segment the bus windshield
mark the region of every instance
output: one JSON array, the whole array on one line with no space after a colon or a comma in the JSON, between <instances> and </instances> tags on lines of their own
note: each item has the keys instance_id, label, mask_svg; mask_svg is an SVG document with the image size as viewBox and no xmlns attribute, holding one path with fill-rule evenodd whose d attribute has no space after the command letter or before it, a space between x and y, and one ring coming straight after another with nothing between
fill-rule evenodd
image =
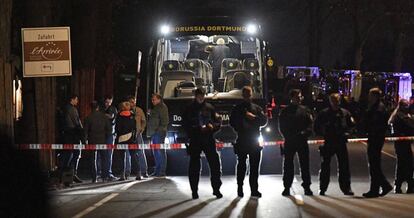
<instances>
[{"instance_id":1,"label":"bus windshield","mask_svg":"<svg viewBox=\"0 0 414 218\"><path fill-rule=\"evenodd\" d=\"M186 35L186 36L162 38L158 40L156 58L156 69L155 86L157 90L165 99L186 98L192 97L195 90L199 87L204 88L207 94L207 98L241 98L241 88L247 85L253 87L253 98L261 98L263 95L263 84L262 86L263 71L260 42L258 38L248 36L216 35L212 36L200 35Z\"/></svg>"}]
</instances>

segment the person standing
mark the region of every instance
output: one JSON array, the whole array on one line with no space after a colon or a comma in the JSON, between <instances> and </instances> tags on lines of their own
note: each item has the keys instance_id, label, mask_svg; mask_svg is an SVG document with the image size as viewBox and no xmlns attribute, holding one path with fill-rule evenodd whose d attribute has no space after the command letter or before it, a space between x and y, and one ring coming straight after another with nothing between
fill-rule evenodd
<instances>
[{"instance_id":1,"label":"person standing","mask_svg":"<svg viewBox=\"0 0 414 218\"><path fill-rule=\"evenodd\" d=\"M349 134L349 130L355 125L352 117L349 111L343 108L339 107L340 101L340 95L337 93L332 93L329 97L330 106L319 113L315 121L314 129L317 134L324 136L325 144L320 147L320 153L322 161L321 164L321 168L319 176L320 184L320 189L319 194L324 196L328 187L330 179L330 162L333 155L336 155L338 164L338 170L339 176L338 178L341 191L346 195L354 195L351 189L351 184L347 145L347 138Z\"/></svg>"},{"instance_id":2,"label":"person standing","mask_svg":"<svg viewBox=\"0 0 414 218\"><path fill-rule=\"evenodd\" d=\"M153 94L151 99L153 107L148 113L148 125L147 134L151 139L152 144L163 144L167 133L167 129L169 121L169 116L167 107L163 102L161 95L157 94ZM164 177L166 174L166 168L167 162L166 149L154 149L153 151L155 162L155 171L152 176L159 177Z\"/></svg>"},{"instance_id":3,"label":"person standing","mask_svg":"<svg viewBox=\"0 0 414 218\"><path fill-rule=\"evenodd\" d=\"M399 194L403 193L401 187L403 182L407 182L408 186L407 187L406 193L414 193L413 165L413 153L411 147L412 141L403 140L403 141L394 141L395 152L397 156L397 160L395 178L395 193ZM409 103L406 99L401 99L397 107L392 114L388 122L389 125L392 125L394 131L394 135L398 137L405 136L412 136L414 133L414 117L410 114L409 107Z\"/></svg>"},{"instance_id":4,"label":"person standing","mask_svg":"<svg viewBox=\"0 0 414 218\"><path fill-rule=\"evenodd\" d=\"M267 119L263 112L262 108L252 102L252 88L248 86L242 87L243 102L235 106L231 112L230 121L230 125L234 128L238 135L236 143L234 145L234 151L238 158L237 165L237 171L238 197L244 197L243 188L244 178L246 174L246 164L247 156L249 159L249 181L251 192L251 196L256 197L261 197L262 195L258 190L258 181L261 158L261 152L262 148L259 143L260 131L260 127L266 125Z\"/></svg>"},{"instance_id":5,"label":"person standing","mask_svg":"<svg viewBox=\"0 0 414 218\"><path fill-rule=\"evenodd\" d=\"M312 123L313 121L311 113L309 109L301 104L303 97L299 89L293 89L289 91L290 103L286 108L282 109L279 118L279 124L280 130L285 140L282 154L284 155L283 174L284 191L282 193L283 196L290 196L290 190L294 176L294 163L293 163L295 154L298 153L302 179L302 186L304 189L305 195L314 195L310 188L311 180L309 166L309 149L307 141L309 136L312 132Z\"/></svg>"},{"instance_id":6,"label":"person standing","mask_svg":"<svg viewBox=\"0 0 414 218\"><path fill-rule=\"evenodd\" d=\"M381 154L382 148L384 144L388 118L385 106L380 99L382 92L379 88L373 88L369 90L368 99L368 108L363 118L365 119L363 123L368 136L368 147L367 151L371 181L371 183L369 191L363 194L364 197L369 198L373 198L381 196L384 196L390 192L393 188L390 184L386 179L382 171L381 166ZM383 190L380 194L380 187Z\"/></svg>"},{"instance_id":7,"label":"person standing","mask_svg":"<svg viewBox=\"0 0 414 218\"><path fill-rule=\"evenodd\" d=\"M134 117L131 111L131 107L129 102L125 101L120 104L120 112L116 119L116 135L117 133L116 142L118 144L135 144L136 125ZM139 163L137 150L132 149L122 150L122 166L121 170L122 172L119 181L123 181L128 179L125 174L126 168L126 164L125 160L126 156L126 152L130 151L129 152L131 156L131 160L135 162L137 167L136 171L137 173L136 180L141 180L141 176Z\"/></svg>"},{"instance_id":8,"label":"person standing","mask_svg":"<svg viewBox=\"0 0 414 218\"><path fill-rule=\"evenodd\" d=\"M115 106L112 105L113 101L113 96L111 95L106 95L104 98L104 106L103 110L109 121L111 125L111 134L107 136L106 144L114 144L115 139L116 135L115 130L115 122L116 116L118 112ZM108 167L106 169L102 168L103 171L108 170L108 172L104 172L102 173L109 176L107 178L103 177L102 178L106 181L112 181L117 179L118 178L113 175L112 171L113 153L113 149L109 149L104 152L101 152L102 156L106 155L105 161L101 161Z\"/></svg>"},{"instance_id":9,"label":"person standing","mask_svg":"<svg viewBox=\"0 0 414 218\"><path fill-rule=\"evenodd\" d=\"M95 101L91 103L92 112L85 120L85 138L88 144L105 144L108 138L112 133L111 129L111 125L108 119L104 113L99 110L99 103ZM92 160L92 183L95 183L97 180L97 166L96 162L97 152L100 153L102 165L102 173L101 177L104 179L109 177L109 163L106 158L110 157L107 154L107 150L97 150L99 151L94 150Z\"/></svg>"},{"instance_id":10,"label":"person standing","mask_svg":"<svg viewBox=\"0 0 414 218\"><path fill-rule=\"evenodd\" d=\"M201 168L200 161L200 155L202 151L205 154L210 168L211 181L211 185L213 189L213 194L218 198L222 198L223 195L220 192L220 188L222 183L220 178L221 174L220 160L216 150L215 141L212 134L220 128L220 122L213 106L205 101L205 92L202 88L198 88L195 92L195 98L192 104L188 106L183 115L183 126L190 140L190 143L187 149L187 153L190 155L190 160L188 172L189 176L189 180L192 192L192 199L198 199L198 186Z\"/></svg>"},{"instance_id":11,"label":"person standing","mask_svg":"<svg viewBox=\"0 0 414 218\"><path fill-rule=\"evenodd\" d=\"M137 132L136 137L136 143L138 144L142 144L144 143L142 135L146 127L146 119L145 114L141 108L137 106L136 105L136 98L133 96L128 96L128 101L130 102L131 106L131 111L133 114L135 119ZM138 151L137 149L141 170L142 175L144 178L148 178L148 170L146 157L144 149L139 149Z\"/></svg>"},{"instance_id":12,"label":"person standing","mask_svg":"<svg viewBox=\"0 0 414 218\"><path fill-rule=\"evenodd\" d=\"M226 44L224 39L222 38L218 38L216 42L216 46L214 46L210 54L209 53L208 61L211 65L213 69L213 76L212 76L214 87L217 91L218 80L220 77L221 71L221 67L223 59L230 57L230 49Z\"/></svg>"},{"instance_id":13,"label":"person standing","mask_svg":"<svg viewBox=\"0 0 414 218\"><path fill-rule=\"evenodd\" d=\"M77 95L71 95L68 103L65 108L64 119L63 136L65 144L80 144L83 139L83 128L76 106L78 105L79 99ZM77 176L77 172L79 160L81 156L81 150L78 149L74 150L62 150L60 160L60 171L62 174L64 170L73 170L73 181L77 183L82 183L83 181Z\"/></svg>"}]
</instances>

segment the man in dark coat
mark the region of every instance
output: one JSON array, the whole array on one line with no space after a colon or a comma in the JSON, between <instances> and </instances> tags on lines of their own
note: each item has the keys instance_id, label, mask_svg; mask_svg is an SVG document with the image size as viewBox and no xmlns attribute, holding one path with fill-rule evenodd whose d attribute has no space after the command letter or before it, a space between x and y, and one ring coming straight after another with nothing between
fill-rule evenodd
<instances>
[{"instance_id":1,"label":"man in dark coat","mask_svg":"<svg viewBox=\"0 0 414 218\"><path fill-rule=\"evenodd\" d=\"M109 121L111 125L112 130L110 135L109 135L107 139L106 144L114 144L115 138L116 137L115 130L115 124L116 116L118 112L115 106L113 104L112 106L113 100L113 96L111 95L106 95L104 98L104 105L103 110ZM105 163L108 167L109 172L109 176L108 178L104 178L105 181L113 181L117 179L119 179L112 174L113 153L113 149L109 149L107 150L106 151L106 163Z\"/></svg>"},{"instance_id":2,"label":"man in dark coat","mask_svg":"<svg viewBox=\"0 0 414 218\"><path fill-rule=\"evenodd\" d=\"M246 160L248 155L249 157L250 168L249 179L251 194L254 197L261 197L261 194L258 190L258 182L259 170L261 159L261 152L262 148L259 143L260 131L260 127L266 125L267 119L263 112L262 108L252 102L252 87L245 86L242 90L243 102L234 107L231 113L230 121L230 125L234 128L238 135L236 143L234 146L234 151L238 158L237 167L238 196L242 197L244 196L243 189L243 183L246 172Z\"/></svg>"},{"instance_id":3,"label":"man in dark coat","mask_svg":"<svg viewBox=\"0 0 414 218\"><path fill-rule=\"evenodd\" d=\"M354 122L350 112L343 108L339 107L340 99L340 95L337 93L332 93L329 97L330 106L319 113L315 121L314 129L317 134L324 136L325 144L320 147L320 153L322 160L320 174L320 195L324 195L329 185L330 173L330 162L333 155L337 155L338 169L339 177L338 177L340 188L345 195L354 195L351 189L350 173L348 157L348 153L346 145L350 129L354 126Z\"/></svg>"},{"instance_id":4,"label":"man in dark coat","mask_svg":"<svg viewBox=\"0 0 414 218\"><path fill-rule=\"evenodd\" d=\"M79 117L78 111L76 107L78 104L79 100L77 95L73 95L69 97L69 101L65 108L63 132L64 144L79 144L83 139L83 127ZM81 183L82 181L77 175L78 164L81 154L81 150L62 150L60 153L59 167L62 174L64 170L73 170L73 181L77 183Z\"/></svg>"},{"instance_id":5,"label":"man in dark coat","mask_svg":"<svg viewBox=\"0 0 414 218\"><path fill-rule=\"evenodd\" d=\"M85 133L85 137L88 144L106 144L107 139L111 136L112 132L112 127L107 117L104 113L99 110L99 103L95 101L91 103L92 112L85 120L85 128L84 126ZM107 150L99 150L101 157L102 175L101 175L104 180L109 178L109 161L106 159L110 156L107 155ZM92 182L95 183L97 179L97 163L96 165L97 150L93 151L92 164Z\"/></svg>"},{"instance_id":6,"label":"man in dark coat","mask_svg":"<svg viewBox=\"0 0 414 218\"><path fill-rule=\"evenodd\" d=\"M195 99L193 103L187 107L183 117L183 121L184 127L188 135L190 142L187 151L190 156L189 171L189 178L193 199L198 199L198 186L201 166L200 163L200 155L202 150L206 156L210 169L211 179L211 183L213 190L213 194L218 198L223 197L219 190L222 183L220 178L221 176L221 171L220 160L216 150L215 141L212 134L220 128L220 122L213 106L205 101L205 92L202 88L198 88L195 92Z\"/></svg>"},{"instance_id":7,"label":"man in dark coat","mask_svg":"<svg viewBox=\"0 0 414 218\"><path fill-rule=\"evenodd\" d=\"M283 151L284 158L283 173L283 181L285 189L282 193L283 196L290 196L290 190L294 176L294 165L293 161L296 153L298 153L302 179L303 180L302 185L306 195L314 195L310 188L311 180L309 166L309 150L307 141L309 136L312 132L312 122L313 122L311 113L308 108L300 104L303 98L299 89L291 89L289 95L291 100L289 105L281 111L279 118L279 124L280 130L285 140Z\"/></svg>"},{"instance_id":8,"label":"man in dark coat","mask_svg":"<svg viewBox=\"0 0 414 218\"><path fill-rule=\"evenodd\" d=\"M367 132L368 138L368 147L367 151L371 181L370 190L366 193L363 194L364 197L369 198L384 196L389 193L392 189L392 187L384 175L381 168L381 154L382 148L384 144L388 118L385 106L380 100L382 91L378 88L373 88L369 91L368 100L368 109L364 117L364 125ZM383 190L380 194L380 187Z\"/></svg>"}]
</instances>

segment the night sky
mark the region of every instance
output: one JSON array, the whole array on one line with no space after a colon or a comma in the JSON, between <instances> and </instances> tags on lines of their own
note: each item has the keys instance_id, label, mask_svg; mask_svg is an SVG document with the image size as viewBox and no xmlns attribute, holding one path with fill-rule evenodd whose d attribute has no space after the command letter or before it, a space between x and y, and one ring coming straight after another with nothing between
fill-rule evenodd
<instances>
[{"instance_id":1,"label":"night sky","mask_svg":"<svg viewBox=\"0 0 414 218\"><path fill-rule=\"evenodd\" d=\"M371 1L363 0L359 1L341 0L333 1L277 0L247 1L240 0L216 1L140 1L124 0L116 6L114 13L114 44L119 55L128 59L135 53L136 48L145 50L151 37L151 31L158 31L158 26L165 20L172 21L184 15L189 19L193 16L238 16L255 18L262 27L265 39L271 43L271 50L272 54L280 65L289 66L319 66L325 68L348 69L354 68L355 40L357 34L364 40L363 47L361 69L368 71L393 71L394 67L393 62L397 45L396 34L399 29L402 33L403 58L401 71L414 71L414 59L413 3L409 1L397 0L390 6L388 1ZM398 23L396 19L397 15L403 18ZM401 28L397 28L401 22Z\"/></svg>"}]
</instances>

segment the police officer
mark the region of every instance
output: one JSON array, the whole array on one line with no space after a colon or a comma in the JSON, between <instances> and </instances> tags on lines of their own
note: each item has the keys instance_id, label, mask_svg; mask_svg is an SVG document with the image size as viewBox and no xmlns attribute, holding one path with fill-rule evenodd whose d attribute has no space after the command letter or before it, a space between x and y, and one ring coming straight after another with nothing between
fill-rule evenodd
<instances>
[{"instance_id":1,"label":"police officer","mask_svg":"<svg viewBox=\"0 0 414 218\"><path fill-rule=\"evenodd\" d=\"M188 106L183 116L183 124L190 140L190 143L187 149L187 151L190 157L189 170L189 180L192 192L192 199L198 199L198 186L201 168L200 157L201 152L203 151L207 159L209 165L211 177L211 183L213 190L213 194L218 198L222 198L223 196L220 192L220 188L222 183L220 178L221 176L221 169L219 157L216 150L215 141L212 134L220 128L220 122L213 106L205 101L205 92L202 88L198 88L195 92L195 99L193 103Z\"/></svg>"},{"instance_id":2,"label":"police officer","mask_svg":"<svg viewBox=\"0 0 414 218\"><path fill-rule=\"evenodd\" d=\"M397 156L397 161L395 177L395 193L400 194L402 193L401 187L403 182L407 182L408 185L406 193L414 193L413 165L413 155L412 151L411 146L412 141L398 141L394 142L395 152ZM414 117L410 114L409 109L409 103L406 99L401 99L397 107L392 114L388 122L393 127L394 135L397 136L411 136L414 132Z\"/></svg>"},{"instance_id":3,"label":"police officer","mask_svg":"<svg viewBox=\"0 0 414 218\"><path fill-rule=\"evenodd\" d=\"M262 108L252 102L252 88L246 85L242 90L243 102L233 108L230 119L230 124L238 134L237 142L234 146L234 151L238 158L237 167L237 174L238 194L239 198L244 196L243 189L243 183L246 172L246 160L249 155L249 165L250 171L249 176L249 180L251 191L251 196L256 197L261 197L261 194L258 190L258 180L261 157L261 152L262 148L259 143L258 139L260 135L260 127L266 125L267 119L263 112Z\"/></svg>"},{"instance_id":4,"label":"police officer","mask_svg":"<svg viewBox=\"0 0 414 218\"><path fill-rule=\"evenodd\" d=\"M369 90L368 99L368 108L363 118L365 119L363 123L367 132L368 138L368 147L367 151L371 181L371 185L369 191L363 194L364 197L369 198L373 198L386 195L393 189L389 182L386 179L382 171L381 166L381 151L384 144L388 118L385 106L380 99L382 92L379 88L373 88ZM380 194L380 187L383 190Z\"/></svg>"},{"instance_id":5,"label":"police officer","mask_svg":"<svg viewBox=\"0 0 414 218\"><path fill-rule=\"evenodd\" d=\"M303 98L300 89L292 89L289 93L290 101L289 105L281 111L279 119L279 127L285 141L282 154L284 155L283 176L284 190L282 193L283 196L290 196L290 188L292 184L294 176L294 164L293 162L295 154L298 153L302 179L303 180L302 185L306 195L314 195L310 188L311 182L309 167L309 150L307 141L308 137L312 132L312 122L313 122L311 113L308 108L300 104Z\"/></svg>"},{"instance_id":6,"label":"police officer","mask_svg":"<svg viewBox=\"0 0 414 218\"><path fill-rule=\"evenodd\" d=\"M315 121L314 129L317 134L324 136L325 144L320 147L320 153L322 160L320 173L319 177L320 181L320 195L324 195L328 187L330 178L330 162L333 155L337 155L339 177L338 178L341 191L346 195L354 195L350 186L350 173L348 157L348 153L346 145L350 128L354 126L354 122L350 112L343 108L339 107L340 99L340 95L337 93L332 93L329 97L330 107L323 110L319 113Z\"/></svg>"}]
</instances>

